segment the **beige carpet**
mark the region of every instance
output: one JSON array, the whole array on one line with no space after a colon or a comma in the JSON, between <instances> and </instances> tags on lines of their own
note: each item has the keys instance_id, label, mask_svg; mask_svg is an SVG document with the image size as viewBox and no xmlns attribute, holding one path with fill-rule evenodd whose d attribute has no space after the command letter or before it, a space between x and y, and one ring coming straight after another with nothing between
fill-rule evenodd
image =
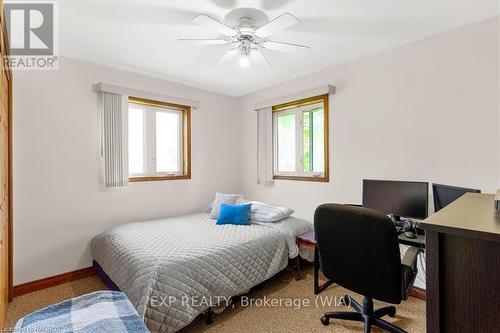
<instances>
[{"instance_id":1,"label":"beige carpet","mask_svg":"<svg viewBox=\"0 0 500 333\"><path fill-rule=\"evenodd\" d=\"M348 309L342 306L333 304L329 306L316 306L316 298L320 302L339 301L341 296L347 293L360 301L361 297L353 294L338 286L332 286L316 297L312 291L312 271L309 266L303 273L301 280L295 281L289 272L282 272L265 284L264 288L249 295L250 299L256 300L253 306L246 307L238 306L231 306L222 313L214 316L214 323L208 327L201 317L184 329L182 333L193 332L324 332L363 332L362 324L337 320L331 321L330 325L326 327L322 325L319 319L325 311L342 311ZM84 279L39 291L15 298L13 302L8 305L7 324L12 327L20 317L42 307L79 295L106 288L97 276ZM395 318L386 317L392 323L410 332L425 332L425 302L411 297L397 307L397 313ZM282 306L274 306L270 302L266 307L255 303L262 302L264 295L269 301L282 302ZM295 306L286 306L286 302L296 302L295 305L300 305L300 309ZM382 330L373 328L372 332L383 332ZM383 303L376 302L376 307L383 306Z\"/></svg>"}]
</instances>

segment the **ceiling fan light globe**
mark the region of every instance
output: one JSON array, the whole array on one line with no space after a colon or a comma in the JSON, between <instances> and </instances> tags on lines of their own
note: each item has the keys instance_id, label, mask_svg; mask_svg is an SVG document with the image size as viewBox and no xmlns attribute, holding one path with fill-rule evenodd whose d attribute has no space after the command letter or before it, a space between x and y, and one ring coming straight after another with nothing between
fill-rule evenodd
<instances>
[{"instance_id":1,"label":"ceiling fan light globe","mask_svg":"<svg viewBox=\"0 0 500 333\"><path fill-rule=\"evenodd\" d=\"M250 60L248 56L241 56L239 60L239 63L240 67L244 68L248 68L250 65Z\"/></svg>"}]
</instances>

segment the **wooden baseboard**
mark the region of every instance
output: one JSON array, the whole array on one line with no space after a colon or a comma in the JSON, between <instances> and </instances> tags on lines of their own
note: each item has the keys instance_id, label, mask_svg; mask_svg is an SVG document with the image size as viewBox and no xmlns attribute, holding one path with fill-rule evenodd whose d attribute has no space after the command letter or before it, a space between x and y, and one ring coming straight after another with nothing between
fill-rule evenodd
<instances>
[{"instance_id":1,"label":"wooden baseboard","mask_svg":"<svg viewBox=\"0 0 500 333\"><path fill-rule=\"evenodd\" d=\"M13 296L15 297L54 286L73 281L94 275L96 274L91 266L84 268L69 272L37 280L17 285L13 287Z\"/></svg>"},{"instance_id":2,"label":"wooden baseboard","mask_svg":"<svg viewBox=\"0 0 500 333\"><path fill-rule=\"evenodd\" d=\"M418 299L426 301L426 290L418 287L413 286L411 292L410 291L410 296L411 296Z\"/></svg>"},{"instance_id":3,"label":"wooden baseboard","mask_svg":"<svg viewBox=\"0 0 500 333\"><path fill-rule=\"evenodd\" d=\"M29 282L14 286L13 291L13 296L16 297L29 293L51 287L59 285L65 283L77 280L87 277L92 276L96 274L92 266L84 268L54 276L41 279ZM414 286L410 292L410 296L422 300L426 301L426 290L418 287Z\"/></svg>"}]
</instances>

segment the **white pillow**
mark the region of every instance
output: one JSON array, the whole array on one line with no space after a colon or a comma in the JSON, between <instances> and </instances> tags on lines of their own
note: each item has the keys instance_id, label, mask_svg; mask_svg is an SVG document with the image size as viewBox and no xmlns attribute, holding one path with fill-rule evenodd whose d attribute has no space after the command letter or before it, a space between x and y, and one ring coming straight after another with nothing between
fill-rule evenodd
<instances>
[{"instance_id":1,"label":"white pillow","mask_svg":"<svg viewBox=\"0 0 500 333\"><path fill-rule=\"evenodd\" d=\"M220 207L222 203L229 204L236 204L243 200L244 196L241 194L231 194L221 193L217 192L215 196L215 197L211 211L209 217L212 219L216 219L219 217Z\"/></svg>"},{"instance_id":2,"label":"white pillow","mask_svg":"<svg viewBox=\"0 0 500 333\"><path fill-rule=\"evenodd\" d=\"M275 222L283 219L288 217L295 212L294 210L289 208L283 207L272 206L262 202L256 201L247 202L252 204L251 209L251 220L262 222Z\"/></svg>"}]
</instances>

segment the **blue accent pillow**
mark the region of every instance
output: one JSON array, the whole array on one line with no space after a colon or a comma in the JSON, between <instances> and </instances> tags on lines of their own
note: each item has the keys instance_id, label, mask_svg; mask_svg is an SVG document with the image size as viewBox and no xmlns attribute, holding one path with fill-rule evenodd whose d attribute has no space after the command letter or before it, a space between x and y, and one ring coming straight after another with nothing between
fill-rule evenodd
<instances>
[{"instance_id":1,"label":"blue accent pillow","mask_svg":"<svg viewBox=\"0 0 500 333\"><path fill-rule=\"evenodd\" d=\"M250 225L251 209L252 204L233 205L222 203L221 206L219 216L216 223L218 225L228 224L243 225Z\"/></svg>"}]
</instances>

